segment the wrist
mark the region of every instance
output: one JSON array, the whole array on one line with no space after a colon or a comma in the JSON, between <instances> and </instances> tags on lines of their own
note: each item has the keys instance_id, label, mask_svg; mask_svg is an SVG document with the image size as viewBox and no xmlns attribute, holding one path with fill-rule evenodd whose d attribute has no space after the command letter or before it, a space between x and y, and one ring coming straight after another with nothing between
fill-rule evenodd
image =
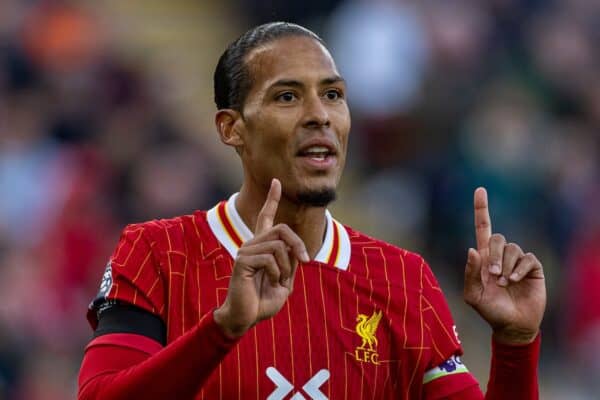
<instances>
[{"instance_id":1,"label":"wrist","mask_svg":"<svg viewBox=\"0 0 600 400\"><path fill-rule=\"evenodd\" d=\"M242 324L237 324L233 322L230 316L228 309L225 305L223 305L213 311L213 317L215 322L221 329L226 336L232 339L238 339L244 335L250 327Z\"/></svg>"},{"instance_id":2,"label":"wrist","mask_svg":"<svg viewBox=\"0 0 600 400\"><path fill-rule=\"evenodd\" d=\"M533 343L539 334L539 329L535 331L522 330L516 329L504 329L502 330L494 331L492 336L494 341L501 344L508 345L516 346L523 345L527 345Z\"/></svg>"}]
</instances>

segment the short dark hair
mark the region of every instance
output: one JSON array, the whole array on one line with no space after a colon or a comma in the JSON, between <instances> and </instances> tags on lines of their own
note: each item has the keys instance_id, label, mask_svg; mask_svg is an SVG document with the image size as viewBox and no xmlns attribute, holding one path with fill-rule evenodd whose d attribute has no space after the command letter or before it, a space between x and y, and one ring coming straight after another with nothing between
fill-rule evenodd
<instances>
[{"instance_id":1,"label":"short dark hair","mask_svg":"<svg viewBox=\"0 0 600 400\"><path fill-rule=\"evenodd\" d=\"M296 24L285 22L272 22L257 26L249 30L229 45L219 59L214 74L214 99L218 109L234 109L241 112L252 83L250 74L246 64L246 57L253 50L277 39L288 36L304 36L314 39L325 46L324 41L316 34L308 29Z\"/></svg>"}]
</instances>

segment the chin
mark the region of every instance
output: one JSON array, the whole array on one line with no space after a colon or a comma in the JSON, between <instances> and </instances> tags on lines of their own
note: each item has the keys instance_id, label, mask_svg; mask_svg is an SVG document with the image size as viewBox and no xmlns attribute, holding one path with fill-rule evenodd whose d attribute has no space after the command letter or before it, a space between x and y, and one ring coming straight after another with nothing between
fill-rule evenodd
<instances>
[{"instance_id":1,"label":"chin","mask_svg":"<svg viewBox=\"0 0 600 400\"><path fill-rule=\"evenodd\" d=\"M311 189L305 189L298 192L296 196L296 199L300 205L303 205L311 207L325 207L336 199L336 193L335 188L329 187L323 187L325 188Z\"/></svg>"}]
</instances>

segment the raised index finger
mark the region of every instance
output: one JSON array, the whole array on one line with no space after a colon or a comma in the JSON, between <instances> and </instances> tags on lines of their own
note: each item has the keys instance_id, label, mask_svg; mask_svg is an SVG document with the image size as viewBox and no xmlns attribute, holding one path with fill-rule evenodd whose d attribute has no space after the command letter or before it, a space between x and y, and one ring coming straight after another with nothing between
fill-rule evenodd
<instances>
[{"instance_id":1,"label":"raised index finger","mask_svg":"<svg viewBox=\"0 0 600 400\"><path fill-rule=\"evenodd\" d=\"M477 247L480 251L488 248L490 239L492 234L490 214L489 213L487 193L484 187L478 187L474 193L474 218L476 234Z\"/></svg>"},{"instance_id":2,"label":"raised index finger","mask_svg":"<svg viewBox=\"0 0 600 400\"><path fill-rule=\"evenodd\" d=\"M271 228L272 228L281 195L281 182L275 178L272 181L266 200L261 210L258 215L254 234L257 235Z\"/></svg>"}]
</instances>

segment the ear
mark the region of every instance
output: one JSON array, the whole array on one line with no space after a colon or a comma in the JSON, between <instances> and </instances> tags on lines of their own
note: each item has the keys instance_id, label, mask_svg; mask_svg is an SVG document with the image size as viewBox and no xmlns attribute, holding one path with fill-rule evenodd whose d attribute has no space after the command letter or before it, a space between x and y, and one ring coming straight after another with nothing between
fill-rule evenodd
<instances>
[{"instance_id":1,"label":"ear","mask_svg":"<svg viewBox=\"0 0 600 400\"><path fill-rule=\"evenodd\" d=\"M244 142L242 137L240 134L244 123L241 115L238 111L231 109L223 109L218 111L215 116L215 121L216 127L222 142L230 146L237 148L243 146Z\"/></svg>"}]
</instances>

